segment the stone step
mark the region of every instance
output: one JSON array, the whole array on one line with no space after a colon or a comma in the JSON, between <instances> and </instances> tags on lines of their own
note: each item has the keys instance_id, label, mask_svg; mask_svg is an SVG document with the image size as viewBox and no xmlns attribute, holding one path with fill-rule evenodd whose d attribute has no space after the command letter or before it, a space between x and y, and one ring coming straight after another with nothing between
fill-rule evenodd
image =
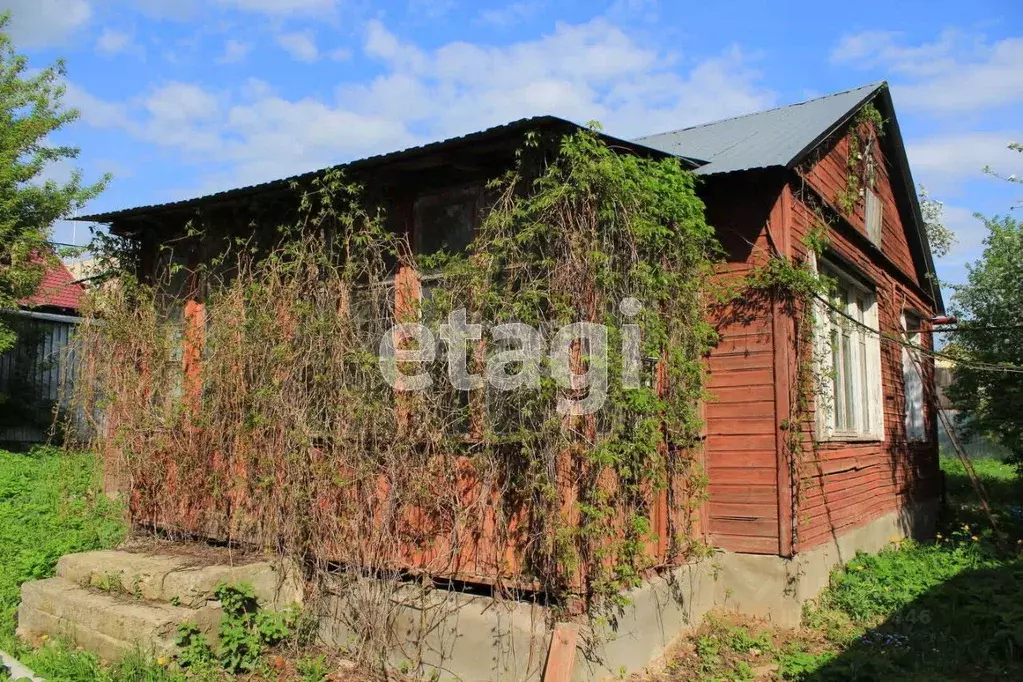
<instances>
[{"instance_id":1,"label":"stone step","mask_svg":"<svg viewBox=\"0 0 1023 682\"><path fill-rule=\"evenodd\" d=\"M178 625L184 622L194 622L203 632L213 635L219 622L220 611L217 605L196 609L155 602L147 602L118 593L91 591L59 577L22 584L22 599L18 616L18 634L29 640L43 635L64 637L107 660L115 660L132 650L139 649L154 656L171 655L176 651L175 642Z\"/></svg>"},{"instance_id":2,"label":"stone step","mask_svg":"<svg viewBox=\"0 0 1023 682\"><path fill-rule=\"evenodd\" d=\"M302 591L299 573L295 570L282 571L265 561L250 562L237 565L198 563L194 557L140 553L117 550L107 550L68 555L61 558L57 567L57 576L80 586L134 595L146 600L198 608L215 599L213 593L218 584L251 584L262 607L277 610L301 601Z\"/></svg>"}]
</instances>

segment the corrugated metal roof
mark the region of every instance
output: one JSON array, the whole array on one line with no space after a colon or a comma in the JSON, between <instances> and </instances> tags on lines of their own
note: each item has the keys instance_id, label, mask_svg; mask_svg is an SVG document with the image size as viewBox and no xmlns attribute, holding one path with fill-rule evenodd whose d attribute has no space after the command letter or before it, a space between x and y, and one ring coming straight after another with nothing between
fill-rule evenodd
<instances>
[{"instance_id":1,"label":"corrugated metal roof","mask_svg":"<svg viewBox=\"0 0 1023 682\"><path fill-rule=\"evenodd\" d=\"M518 120L472 133L405 149L364 158L340 164L331 168L360 169L422 155L437 151L450 149L541 127L548 127L578 130L583 128L570 121L553 116L538 116ZM261 194L288 188L294 182L305 183L321 175L327 168L264 183L238 188L180 201L141 206L115 211L76 217L71 220L107 223L118 220L218 203L225 200L234 200L243 196ZM602 138L610 144L622 146L634 150L644 150L655 155L677 155L634 141L628 141L602 134ZM684 157L690 168L695 168L701 161Z\"/></svg>"},{"instance_id":2,"label":"corrugated metal roof","mask_svg":"<svg viewBox=\"0 0 1023 682\"><path fill-rule=\"evenodd\" d=\"M694 172L706 175L779 166L788 166L844 122L866 101L886 84L879 82L800 103L641 138L636 141L668 153L709 161Z\"/></svg>"}]
</instances>

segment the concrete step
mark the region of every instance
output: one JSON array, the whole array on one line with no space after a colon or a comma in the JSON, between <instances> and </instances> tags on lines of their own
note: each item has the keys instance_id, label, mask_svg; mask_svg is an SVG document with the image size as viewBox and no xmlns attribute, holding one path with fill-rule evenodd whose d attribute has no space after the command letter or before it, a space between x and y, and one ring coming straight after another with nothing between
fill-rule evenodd
<instances>
[{"instance_id":1,"label":"concrete step","mask_svg":"<svg viewBox=\"0 0 1023 682\"><path fill-rule=\"evenodd\" d=\"M109 550L66 555L58 563L57 576L82 587L90 587L137 596L145 600L198 608L213 600L214 588L221 583L234 584L251 583L262 608L279 610L293 603L301 603L302 587L298 570L282 571L264 560L234 565L220 563L211 565L198 562L194 557L140 553L117 550Z\"/></svg>"},{"instance_id":2,"label":"concrete step","mask_svg":"<svg viewBox=\"0 0 1023 682\"><path fill-rule=\"evenodd\" d=\"M62 636L105 659L114 660L137 648L156 656L171 655L177 651L174 642L179 624L187 621L195 623L206 633L213 634L219 622L220 611L218 604L196 609L155 602L148 602L118 593L89 590L60 577L22 584L22 600L19 610L18 634L29 640L45 634L51 637Z\"/></svg>"}]
</instances>

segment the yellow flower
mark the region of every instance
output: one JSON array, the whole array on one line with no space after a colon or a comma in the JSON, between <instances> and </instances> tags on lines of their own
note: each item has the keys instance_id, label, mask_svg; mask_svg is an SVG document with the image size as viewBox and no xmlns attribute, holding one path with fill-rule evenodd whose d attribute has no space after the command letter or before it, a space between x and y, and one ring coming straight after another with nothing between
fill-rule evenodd
<instances>
[{"instance_id":1,"label":"yellow flower","mask_svg":"<svg viewBox=\"0 0 1023 682\"><path fill-rule=\"evenodd\" d=\"M45 641L48 639L48 635L44 634L39 638L43 641Z\"/></svg>"},{"instance_id":2,"label":"yellow flower","mask_svg":"<svg viewBox=\"0 0 1023 682\"><path fill-rule=\"evenodd\" d=\"M940 540L943 538L942 534L938 533L936 535L936 539Z\"/></svg>"},{"instance_id":3,"label":"yellow flower","mask_svg":"<svg viewBox=\"0 0 1023 682\"><path fill-rule=\"evenodd\" d=\"M861 565L857 565L859 566L856 566L856 570L860 570L859 571L865 570L865 566Z\"/></svg>"},{"instance_id":4,"label":"yellow flower","mask_svg":"<svg viewBox=\"0 0 1023 682\"><path fill-rule=\"evenodd\" d=\"M974 542L978 542L979 540L978 536L974 535L975 536L971 536L972 541Z\"/></svg>"},{"instance_id":5,"label":"yellow flower","mask_svg":"<svg viewBox=\"0 0 1023 682\"><path fill-rule=\"evenodd\" d=\"M165 666L169 660L165 657L160 657L156 659L156 663L160 666Z\"/></svg>"}]
</instances>

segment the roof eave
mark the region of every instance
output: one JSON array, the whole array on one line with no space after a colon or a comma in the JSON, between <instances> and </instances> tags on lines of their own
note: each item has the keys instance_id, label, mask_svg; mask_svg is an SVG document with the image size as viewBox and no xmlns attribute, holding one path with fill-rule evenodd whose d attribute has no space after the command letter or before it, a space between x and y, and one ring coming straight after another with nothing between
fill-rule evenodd
<instances>
[{"instance_id":1,"label":"roof eave","mask_svg":"<svg viewBox=\"0 0 1023 682\"><path fill-rule=\"evenodd\" d=\"M136 207L103 213L93 214L71 218L76 221L109 224L117 221L148 218L155 215L193 210L198 207L233 202L243 198L289 190L291 183L307 181L330 169L368 169L432 154L470 146L483 141L508 137L536 128L559 129L572 132L589 129L576 123L554 116L540 116L515 121L478 132L389 153L358 159L331 167L276 180L175 202ZM694 170L706 163L700 160L668 153L639 142L628 141L598 132L597 135L611 147L659 158L674 157L679 158L689 170Z\"/></svg>"},{"instance_id":2,"label":"roof eave","mask_svg":"<svg viewBox=\"0 0 1023 682\"><path fill-rule=\"evenodd\" d=\"M885 86L879 94L888 120L888 133L891 137L896 155L895 159L911 211L915 229L913 230L917 237L924 261L928 283L935 309L938 314L944 315L946 311L927 233L915 185L901 132L895 112L894 105L889 88Z\"/></svg>"},{"instance_id":3,"label":"roof eave","mask_svg":"<svg viewBox=\"0 0 1023 682\"><path fill-rule=\"evenodd\" d=\"M871 100L880 97L888 123L888 133L892 136L893 148L896 152L894 161L898 167L898 175L902 180L912 216L912 231L917 237L924 263L927 282L924 286L929 292L937 313L944 314L945 308L921 211L908 159L896 116L890 90L886 81L881 81L874 87L844 115L789 161L785 166L791 170L800 163L815 149L833 134L849 123L854 116Z\"/></svg>"},{"instance_id":4,"label":"roof eave","mask_svg":"<svg viewBox=\"0 0 1023 682\"><path fill-rule=\"evenodd\" d=\"M793 168L801 162L811 152L837 131L846 125L864 105L876 96L881 89L887 90L887 84L884 80L873 85L867 93L841 117L824 130L785 164L785 168Z\"/></svg>"}]
</instances>

